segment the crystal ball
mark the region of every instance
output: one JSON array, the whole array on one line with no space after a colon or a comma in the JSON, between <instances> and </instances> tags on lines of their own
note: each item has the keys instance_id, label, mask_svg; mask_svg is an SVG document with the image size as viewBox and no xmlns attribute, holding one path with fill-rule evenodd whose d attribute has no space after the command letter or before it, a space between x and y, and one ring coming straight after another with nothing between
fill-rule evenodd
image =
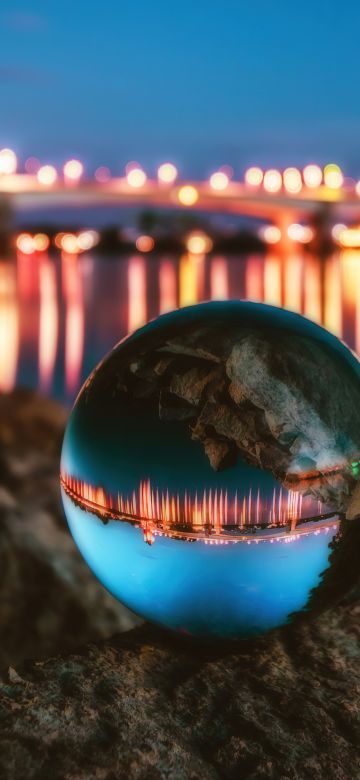
<instances>
[{"instance_id":1,"label":"crystal ball","mask_svg":"<svg viewBox=\"0 0 360 780\"><path fill-rule=\"evenodd\" d=\"M357 515L360 450L360 388L358 359L344 344L321 327L296 314L262 304L230 300L193 306L160 316L119 343L92 372L78 396L67 425L61 457L61 485L63 505L73 538L92 571L109 591L134 612L171 630L198 637L236 639L264 632L331 605L352 587L358 575L359 524Z\"/></svg>"}]
</instances>

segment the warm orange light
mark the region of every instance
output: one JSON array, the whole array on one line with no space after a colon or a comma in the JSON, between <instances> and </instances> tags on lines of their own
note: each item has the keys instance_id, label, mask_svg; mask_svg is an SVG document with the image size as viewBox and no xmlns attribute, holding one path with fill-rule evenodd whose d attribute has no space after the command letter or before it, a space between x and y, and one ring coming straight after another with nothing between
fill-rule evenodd
<instances>
[{"instance_id":1,"label":"warm orange light","mask_svg":"<svg viewBox=\"0 0 360 780\"><path fill-rule=\"evenodd\" d=\"M264 189L269 193L273 193L277 192L281 189L282 185L282 178L281 174L278 170L274 169L270 169L265 172L263 182Z\"/></svg>"},{"instance_id":2,"label":"warm orange light","mask_svg":"<svg viewBox=\"0 0 360 780\"><path fill-rule=\"evenodd\" d=\"M67 256L69 250L65 250L62 256L62 266L63 294L65 301L65 342L64 346L65 380L67 392L72 395L78 391L80 381L84 347L85 322L84 311L84 302L83 285L80 265L77 258Z\"/></svg>"},{"instance_id":3,"label":"warm orange light","mask_svg":"<svg viewBox=\"0 0 360 780\"><path fill-rule=\"evenodd\" d=\"M147 317L146 292L146 270L145 259L139 256L135 256L129 259L128 270L128 332L132 332L143 325L146 321Z\"/></svg>"},{"instance_id":4,"label":"warm orange light","mask_svg":"<svg viewBox=\"0 0 360 780\"><path fill-rule=\"evenodd\" d=\"M284 170L283 176L283 180L285 189L290 193L295 194L301 191L302 187L302 180L300 171L296 168L290 167Z\"/></svg>"},{"instance_id":5,"label":"warm orange light","mask_svg":"<svg viewBox=\"0 0 360 780\"><path fill-rule=\"evenodd\" d=\"M56 282L56 268L49 260L44 258L41 262L39 273L40 311L39 316L39 365L40 385L42 392L48 392L51 387L56 358L58 335L58 308Z\"/></svg>"},{"instance_id":6,"label":"warm orange light","mask_svg":"<svg viewBox=\"0 0 360 780\"><path fill-rule=\"evenodd\" d=\"M147 179L146 174L142 168L138 167L133 167L127 171L126 177L129 185L134 188L139 188L143 187Z\"/></svg>"},{"instance_id":7,"label":"warm orange light","mask_svg":"<svg viewBox=\"0 0 360 780\"><path fill-rule=\"evenodd\" d=\"M264 302L271 305L280 306L282 305L282 266L281 259L275 255L270 253L266 255L264 265Z\"/></svg>"},{"instance_id":8,"label":"warm orange light","mask_svg":"<svg viewBox=\"0 0 360 780\"><path fill-rule=\"evenodd\" d=\"M83 163L76 159L72 159L67 161L64 165L63 169L63 173L65 178L70 180L75 181L80 179L84 171Z\"/></svg>"},{"instance_id":9,"label":"warm orange light","mask_svg":"<svg viewBox=\"0 0 360 780\"><path fill-rule=\"evenodd\" d=\"M176 166L171 163L164 163L159 166L157 173L159 181L166 183L171 183L175 181L177 177L178 173Z\"/></svg>"},{"instance_id":10,"label":"warm orange light","mask_svg":"<svg viewBox=\"0 0 360 780\"><path fill-rule=\"evenodd\" d=\"M214 300L227 300L229 297L229 289L228 266L224 257L214 257L212 260L210 272L210 288L211 298Z\"/></svg>"},{"instance_id":11,"label":"warm orange light","mask_svg":"<svg viewBox=\"0 0 360 780\"><path fill-rule=\"evenodd\" d=\"M65 253L72 254L76 254L79 252L79 248L78 241L76 235L69 233L65 233L61 238L61 248Z\"/></svg>"},{"instance_id":12,"label":"warm orange light","mask_svg":"<svg viewBox=\"0 0 360 780\"><path fill-rule=\"evenodd\" d=\"M49 238L46 234L42 233L38 233L34 235L33 240L35 247L36 251L43 252L47 250L50 244L50 242Z\"/></svg>"},{"instance_id":13,"label":"warm orange light","mask_svg":"<svg viewBox=\"0 0 360 780\"><path fill-rule=\"evenodd\" d=\"M62 247L62 240L65 234L64 232L58 232L55 236L53 240L54 245L59 249L63 248Z\"/></svg>"},{"instance_id":14,"label":"warm orange light","mask_svg":"<svg viewBox=\"0 0 360 780\"><path fill-rule=\"evenodd\" d=\"M245 173L245 181L247 185L254 186L260 186L263 180L264 176L262 169L258 167L254 166L247 169Z\"/></svg>"},{"instance_id":15,"label":"warm orange light","mask_svg":"<svg viewBox=\"0 0 360 780\"><path fill-rule=\"evenodd\" d=\"M259 236L265 243L270 244L277 244L281 239L281 230L277 226L273 225L267 225L260 228L259 232Z\"/></svg>"},{"instance_id":16,"label":"warm orange light","mask_svg":"<svg viewBox=\"0 0 360 780\"><path fill-rule=\"evenodd\" d=\"M342 226L336 226L338 229L335 234L336 236L335 240L341 247L348 248L360 248L360 226L352 227L347 227L345 226L341 229ZM334 235L334 228L333 230L333 237Z\"/></svg>"},{"instance_id":17,"label":"warm orange light","mask_svg":"<svg viewBox=\"0 0 360 780\"><path fill-rule=\"evenodd\" d=\"M213 173L210 177L209 181L210 185L214 190L218 191L222 191L226 189L229 183L229 177L224 171L220 170Z\"/></svg>"},{"instance_id":18,"label":"warm orange light","mask_svg":"<svg viewBox=\"0 0 360 780\"><path fill-rule=\"evenodd\" d=\"M32 254L36 250L34 239L30 234L26 233L22 233L17 237L16 244L18 250L24 254Z\"/></svg>"},{"instance_id":19,"label":"warm orange light","mask_svg":"<svg viewBox=\"0 0 360 780\"><path fill-rule=\"evenodd\" d=\"M338 189L342 186L344 178L341 170L339 166L335 164L327 164L324 169L324 181L326 186L332 189Z\"/></svg>"},{"instance_id":20,"label":"warm orange light","mask_svg":"<svg viewBox=\"0 0 360 780\"><path fill-rule=\"evenodd\" d=\"M301 243L305 244L310 242L314 236L314 232L310 226L303 225L296 223L292 223L294 224L289 225L287 232L288 236L292 241Z\"/></svg>"},{"instance_id":21,"label":"warm orange light","mask_svg":"<svg viewBox=\"0 0 360 780\"><path fill-rule=\"evenodd\" d=\"M39 183L48 186L54 184L57 178L57 173L55 168L51 165L45 165L40 167L37 173L37 178Z\"/></svg>"},{"instance_id":22,"label":"warm orange light","mask_svg":"<svg viewBox=\"0 0 360 780\"><path fill-rule=\"evenodd\" d=\"M189 254L185 254L180 258L179 269L179 306L182 307L194 304L198 302L198 281L199 259L193 255Z\"/></svg>"},{"instance_id":23,"label":"warm orange light","mask_svg":"<svg viewBox=\"0 0 360 780\"><path fill-rule=\"evenodd\" d=\"M96 180L100 183L105 183L110 180L111 176L111 173L109 168L105 166L101 166L96 169L94 176Z\"/></svg>"},{"instance_id":24,"label":"warm orange light","mask_svg":"<svg viewBox=\"0 0 360 780\"><path fill-rule=\"evenodd\" d=\"M198 200L199 194L197 190L194 186L190 185L184 185L179 189L178 194L178 199L181 204L187 206L191 206L195 204Z\"/></svg>"},{"instance_id":25,"label":"warm orange light","mask_svg":"<svg viewBox=\"0 0 360 780\"><path fill-rule=\"evenodd\" d=\"M94 230L87 230L79 233L77 237L77 244L78 248L82 251L87 251L96 246L100 239L99 233Z\"/></svg>"},{"instance_id":26,"label":"warm orange light","mask_svg":"<svg viewBox=\"0 0 360 780\"><path fill-rule=\"evenodd\" d=\"M136 240L136 247L138 251L143 252L150 252L154 249L155 243L154 239L150 236L148 235L140 235Z\"/></svg>"},{"instance_id":27,"label":"warm orange light","mask_svg":"<svg viewBox=\"0 0 360 780\"><path fill-rule=\"evenodd\" d=\"M0 174L6 174L10 175L16 172L17 164L17 158L14 152L11 149L5 148L0 151Z\"/></svg>"},{"instance_id":28,"label":"warm orange light","mask_svg":"<svg viewBox=\"0 0 360 780\"><path fill-rule=\"evenodd\" d=\"M204 233L199 231L195 231L188 236L186 243L187 250L192 254L202 254L207 253L211 251L213 245L211 239Z\"/></svg>"},{"instance_id":29,"label":"warm orange light","mask_svg":"<svg viewBox=\"0 0 360 780\"><path fill-rule=\"evenodd\" d=\"M322 184L323 174L321 169L318 165L314 164L308 164L303 170L303 177L305 185L309 188L317 188Z\"/></svg>"},{"instance_id":30,"label":"warm orange light","mask_svg":"<svg viewBox=\"0 0 360 780\"><path fill-rule=\"evenodd\" d=\"M177 305L177 274L173 263L169 260L163 260L160 265L159 270L159 314L174 310Z\"/></svg>"},{"instance_id":31,"label":"warm orange light","mask_svg":"<svg viewBox=\"0 0 360 780\"><path fill-rule=\"evenodd\" d=\"M10 392L13 388L16 382L18 360L19 356L19 320L18 299L16 285L16 270L12 264L6 261L0 263L0 390L3 392Z\"/></svg>"},{"instance_id":32,"label":"warm orange light","mask_svg":"<svg viewBox=\"0 0 360 780\"><path fill-rule=\"evenodd\" d=\"M332 236L335 241L338 241L343 231L347 229L346 225L342 223L338 223L333 226L331 233L332 231Z\"/></svg>"}]
</instances>

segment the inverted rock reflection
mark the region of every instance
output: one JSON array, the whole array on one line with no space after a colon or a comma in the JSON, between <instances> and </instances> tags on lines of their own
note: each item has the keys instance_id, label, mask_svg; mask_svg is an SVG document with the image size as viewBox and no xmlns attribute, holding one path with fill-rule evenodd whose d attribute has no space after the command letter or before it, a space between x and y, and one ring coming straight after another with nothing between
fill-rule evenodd
<instances>
[{"instance_id":1,"label":"inverted rock reflection","mask_svg":"<svg viewBox=\"0 0 360 780\"><path fill-rule=\"evenodd\" d=\"M341 520L357 484L360 447L359 365L354 355L333 336L299 316L258 304L232 302L205 304L163 316L126 339L97 368L83 388L72 413L64 441L61 472L64 503L71 530L87 561L107 587L135 611L173 628L203 635L241 636L286 622L292 612L308 608L313 588L321 587L322 575L329 565L330 545L341 545ZM254 554L244 550L253 543L271 542L260 572ZM273 553L273 542L294 542L294 553L281 559ZM109 558L116 554L117 568L109 581ZM228 607L229 588L237 593L237 606ZM166 572L169 579L159 601L158 589ZM140 549L138 539L151 547L151 558ZM189 541L201 542L198 553L190 552ZM209 547L217 548L219 558L210 557ZM196 600L184 595L196 588ZM232 546L240 552L227 553Z\"/></svg>"}]
</instances>

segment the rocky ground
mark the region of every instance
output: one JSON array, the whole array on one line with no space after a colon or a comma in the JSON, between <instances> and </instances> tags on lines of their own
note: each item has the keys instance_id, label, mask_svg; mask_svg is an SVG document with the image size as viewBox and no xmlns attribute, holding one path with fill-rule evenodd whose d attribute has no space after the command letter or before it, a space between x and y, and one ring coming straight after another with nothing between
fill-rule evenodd
<instances>
[{"instance_id":1,"label":"rocky ground","mask_svg":"<svg viewBox=\"0 0 360 780\"><path fill-rule=\"evenodd\" d=\"M108 596L83 564L67 532L60 504L58 484L58 459L65 414L60 407L27 391L0 397L0 574L1 586L0 777L6 779L35 778L78 780L153 779L210 780L219 778L289 780L321 778L328 780L353 780L360 777L360 601L355 594L320 617L257 640L229 646L206 646L176 639L146 625L134 628L135 619Z\"/></svg>"}]
</instances>

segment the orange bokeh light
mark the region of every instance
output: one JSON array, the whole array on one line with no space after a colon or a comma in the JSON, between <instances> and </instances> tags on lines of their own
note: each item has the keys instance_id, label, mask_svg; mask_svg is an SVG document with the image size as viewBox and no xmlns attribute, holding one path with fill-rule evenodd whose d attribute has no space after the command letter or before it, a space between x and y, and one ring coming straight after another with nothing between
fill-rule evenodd
<instances>
[{"instance_id":1,"label":"orange bokeh light","mask_svg":"<svg viewBox=\"0 0 360 780\"><path fill-rule=\"evenodd\" d=\"M186 247L188 251L192 254L199 254L199 255L207 253L211 251L213 245L211 239L204 233L199 231L195 231L189 235L186 242Z\"/></svg>"},{"instance_id":2,"label":"orange bokeh light","mask_svg":"<svg viewBox=\"0 0 360 780\"><path fill-rule=\"evenodd\" d=\"M10 175L16 172L17 164L17 158L13 150L6 148L0 150L0 174L6 174Z\"/></svg>"},{"instance_id":3,"label":"orange bokeh light","mask_svg":"<svg viewBox=\"0 0 360 780\"><path fill-rule=\"evenodd\" d=\"M214 190L218 191L222 191L226 189L229 183L229 177L224 171L220 170L213 173L210 177L209 181L210 185Z\"/></svg>"},{"instance_id":4,"label":"orange bokeh light","mask_svg":"<svg viewBox=\"0 0 360 780\"><path fill-rule=\"evenodd\" d=\"M70 159L64 164L63 171L65 179L69 179L75 181L80 179L84 171L84 167L80 160L74 159Z\"/></svg>"},{"instance_id":5,"label":"orange bokeh light","mask_svg":"<svg viewBox=\"0 0 360 780\"><path fill-rule=\"evenodd\" d=\"M17 249L24 254L28 254L29 255L35 252L36 249L34 240L31 234L25 233L21 233L17 238L16 243Z\"/></svg>"},{"instance_id":6,"label":"orange bokeh light","mask_svg":"<svg viewBox=\"0 0 360 780\"><path fill-rule=\"evenodd\" d=\"M37 173L37 179L39 183L48 186L54 184L57 178L57 172L53 165L45 165L40 167Z\"/></svg>"},{"instance_id":7,"label":"orange bokeh light","mask_svg":"<svg viewBox=\"0 0 360 780\"><path fill-rule=\"evenodd\" d=\"M284 187L290 194L295 194L301 191L302 187L302 179L300 171L296 168L290 167L284 170L283 177Z\"/></svg>"},{"instance_id":8,"label":"orange bokeh light","mask_svg":"<svg viewBox=\"0 0 360 780\"><path fill-rule=\"evenodd\" d=\"M322 184L323 174L321 169L318 165L312 164L308 164L303 170L303 176L305 185L309 188L317 188Z\"/></svg>"},{"instance_id":9,"label":"orange bokeh light","mask_svg":"<svg viewBox=\"0 0 360 780\"><path fill-rule=\"evenodd\" d=\"M154 249L155 243L154 239L150 236L148 235L140 235L136 240L136 247L138 251L143 252L150 252Z\"/></svg>"},{"instance_id":10,"label":"orange bokeh light","mask_svg":"<svg viewBox=\"0 0 360 780\"><path fill-rule=\"evenodd\" d=\"M160 182L167 183L171 183L175 181L178 175L177 167L173 164L168 162L160 165L157 172L158 178Z\"/></svg>"},{"instance_id":11,"label":"orange bokeh light","mask_svg":"<svg viewBox=\"0 0 360 780\"><path fill-rule=\"evenodd\" d=\"M265 172L263 182L264 189L268 192L273 193L277 192L281 189L282 185L282 177L280 171L274 169L270 169Z\"/></svg>"},{"instance_id":12,"label":"orange bokeh light","mask_svg":"<svg viewBox=\"0 0 360 780\"><path fill-rule=\"evenodd\" d=\"M253 166L246 170L245 175L245 181L247 185L254 186L260 186L263 180L264 176L262 169L256 166Z\"/></svg>"},{"instance_id":13,"label":"orange bokeh light","mask_svg":"<svg viewBox=\"0 0 360 780\"><path fill-rule=\"evenodd\" d=\"M146 182L147 178L145 171L139 167L133 167L128 169L126 175L127 181L130 186L134 188L139 188L143 187Z\"/></svg>"},{"instance_id":14,"label":"orange bokeh light","mask_svg":"<svg viewBox=\"0 0 360 780\"><path fill-rule=\"evenodd\" d=\"M178 199L181 204L187 206L191 206L195 204L198 200L199 194L197 190L194 186L190 185L184 185L179 189L178 194Z\"/></svg>"},{"instance_id":15,"label":"orange bokeh light","mask_svg":"<svg viewBox=\"0 0 360 780\"><path fill-rule=\"evenodd\" d=\"M50 243L50 239L49 238L46 234L42 233L38 233L33 236L33 240L36 251L41 252L42 252L46 251L49 247Z\"/></svg>"}]
</instances>

